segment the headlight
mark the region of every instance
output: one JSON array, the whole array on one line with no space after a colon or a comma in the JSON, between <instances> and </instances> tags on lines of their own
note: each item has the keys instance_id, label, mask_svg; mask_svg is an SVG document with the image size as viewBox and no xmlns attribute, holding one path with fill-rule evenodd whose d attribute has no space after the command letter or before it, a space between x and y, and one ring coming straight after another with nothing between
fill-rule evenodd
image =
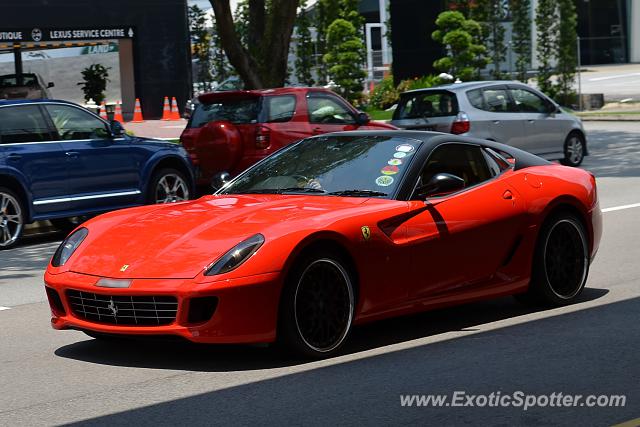
<instances>
[{"instance_id":1,"label":"headlight","mask_svg":"<svg viewBox=\"0 0 640 427\"><path fill-rule=\"evenodd\" d=\"M257 234L241 242L225 254L205 270L205 276L211 276L228 272L233 270L242 264L254 254L264 242L264 236L260 234Z\"/></svg>"},{"instance_id":2,"label":"headlight","mask_svg":"<svg viewBox=\"0 0 640 427\"><path fill-rule=\"evenodd\" d=\"M54 267L59 267L64 265L73 254L83 241L88 234L88 229L83 227L79 229L67 237L58 248L54 254L51 263Z\"/></svg>"}]
</instances>

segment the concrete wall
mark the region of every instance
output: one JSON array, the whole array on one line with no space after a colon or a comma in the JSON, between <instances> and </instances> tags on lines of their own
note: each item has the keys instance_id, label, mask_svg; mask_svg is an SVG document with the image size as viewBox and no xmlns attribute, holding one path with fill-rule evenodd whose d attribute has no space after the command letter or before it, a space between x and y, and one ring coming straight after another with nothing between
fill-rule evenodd
<instances>
[{"instance_id":1,"label":"concrete wall","mask_svg":"<svg viewBox=\"0 0 640 427\"><path fill-rule=\"evenodd\" d=\"M119 54L116 52L97 55L83 55L75 57L70 57L26 60L23 54L23 72L40 74L45 82L52 82L56 85L49 90L53 98L85 104L84 95L77 83L82 81L81 71L92 64L100 64L106 67L110 67L106 95L107 102L114 102L121 99L121 84L119 64ZM15 70L13 62L1 62L0 67L0 74L13 74Z\"/></svg>"},{"instance_id":2,"label":"concrete wall","mask_svg":"<svg viewBox=\"0 0 640 427\"><path fill-rule=\"evenodd\" d=\"M629 58L630 62L640 63L640 0L630 0L629 5L630 24L629 31L630 29L629 46Z\"/></svg>"}]
</instances>

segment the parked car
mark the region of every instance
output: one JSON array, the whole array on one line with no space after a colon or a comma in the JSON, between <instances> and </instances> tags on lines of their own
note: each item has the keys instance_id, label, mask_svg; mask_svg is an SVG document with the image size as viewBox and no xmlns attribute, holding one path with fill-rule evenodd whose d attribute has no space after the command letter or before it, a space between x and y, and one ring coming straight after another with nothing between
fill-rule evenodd
<instances>
[{"instance_id":1,"label":"parked car","mask_svg":"<svg viewBox=\"0 0 640 427\"><path fill-rule=\"evenodd\" d=\"M32 73L24 73L21 75L12 74L0 76L0 99L47 99L51 97L48 89L54 87L54 82L49 82L46 86L40 75Z\"/></svg>"},{"instance_id":2,"label":"parked car","mask_svg":"<svg viewBox=\"0 0 640 427\"><path fill-rule=\"evenodd\" d=\"M368 115L357 110L345 100L328 89L292 87L286 88L261 90L213 92L200 95L199 101L180 139L199 171L198 185L208 185L213 175L225 171L234 176L258 161L285 146L308 136L330 132L361 129L397 129L384 123L370 121Z\"/></svg>"},{"instance_id":3,"label":"parked car","mask_svg":"<svg viewBox=\"0 0 640 427\"><path fill-rule=\"evenodd\" d=\"M89 111L73 103L62 101L0 101L0 249L11 247L18 242L27 223L40 220L49 220L61 228L69 228L72 224L67 218L94 214L115 209L151 203L161 203L188 199L193 193L193 168L188 155L181 146L168 142L128 136L119 122L108 123Z\"/></svg>"},{"instance_id":4,"label":"parked car","mask_svg":"<svg viewBox=\"0 0 640 427\"><path fill-rule=\"evenodd\" d=\"M516 147L550 160L560 160L564 165L579 166L588 153L586 136L580 119L563 111L555 102L540 92L522 83L507 81L485 81L452 84L402 93L391 123L399 128L417 130L437 131L476 137L496 141Z\"/></svg>"},{"instance_id":5,"label":"parked car","mask_svg":"<svg viewBox=\"0 0 640 427\"><path fill-rule=\"evenodd\" d=\"M308 138L287 147L245 171L216 194L169 207L146 207L109 213L89 221L67 238L53 256L44 278L54 329L79 329L94 337L171 335L202 343L254 343L279 342L301 356L319 358L337 355L354 325L401 315L512 294L520 299L559 307L577 301L586 282L590 264L598 249L603 226L594 175L581 169L565 167L500 143L432 132L388 131L355 131Z\"/></svg>"}]
</instances>

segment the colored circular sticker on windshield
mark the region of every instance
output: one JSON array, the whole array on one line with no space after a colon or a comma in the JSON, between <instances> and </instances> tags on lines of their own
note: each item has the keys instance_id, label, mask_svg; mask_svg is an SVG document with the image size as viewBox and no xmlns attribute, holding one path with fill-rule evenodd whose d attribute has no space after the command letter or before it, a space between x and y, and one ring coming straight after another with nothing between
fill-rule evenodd
<instances>
[{"instance_id":1,"label":"colored circular sticker on windshield","mask_svg":"<svg viewBox=\"0 0 640 427\"><path fill-rule=\"evenodd\" d=\"M388 162L389 165L397 166L402 164L402 160L394 158L395 159L390 159Z\"/></svg>"},{"instance_id":2,"label":"colored circular sticker on windshield","mask_svg":"<svg viewBox=\"0 0 640 427\"><path fill-rule=\"evenodd\" d=\"M411 145L407 144L401 144L396 147L396 151L402 152L409 153L413 152L415 149L415 147Z\"/></svg>"},{"instance_id":3,"label":"colored circular sticker on windshield","mask_svg":"<svg viewBox=\"0 0 640 427\"><path fill-rule=\"evenodd\" d=\"M386 166L382 168L381 173L387 175L393 175L398 173L399 169L397 166L389 165L391 166Z\"/></svg>"},{"instance_id":4,"label":"colored circular sticker on windshield","mask_svg":"<svg viewBox=\"0 0 640 427\"><path fill-rule=\"evenodd\" d=\"M406 157L407 155L407 153L403 152L397 152L395 153L394 153L393 157L396 158L400 159Z\"/></svg>"},{"instance_id":5,"label":"colored circular sticker on windshield","mask_svg":"<svg viewBox=\"0 0 640 427\"><path fill-rule=\"evenodd\" d=\"M378 186L382 186L384 187L389 186L394 182L394 178L390 176L384 175L383 176L379 176L375 181L375 182Z\"/></svg>"}]
</instances>

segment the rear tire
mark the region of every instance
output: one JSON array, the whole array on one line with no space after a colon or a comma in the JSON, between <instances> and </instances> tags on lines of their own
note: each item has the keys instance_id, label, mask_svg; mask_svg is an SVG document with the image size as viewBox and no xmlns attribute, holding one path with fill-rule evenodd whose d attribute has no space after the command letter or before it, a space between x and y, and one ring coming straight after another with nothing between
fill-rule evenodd
<instances>
[{"instance_id":1,"label":"rear tire","mask_svg":"<svg viewBox=\"0 0 640 427\"><path fill-rule=\"evenodd\" d=\"M584 138L577 132L572 132L567 138L564 145L564 157L561 161L562 164L567 166L576 167L580 165L583 161L586 150L586 146Z\"/></svg>"},{"instance_id":2,"label":"rear tire","mask_svg":"<svg viewBox=\"0 0 640 427\"><path fill-rule=\"evenodd\" d=\"M12 248L18 243L23 234L25 222L25 213L22 202L19 196L9 188L4 187L0 187L0 250Z\"/></svg>"},{"instance_id":3,"label":"rear tire","mask_svg":"<svg viewBox=\"0 0 640 427\"><path fill-rule=\"evenodd\" d=\"M531 282L527 293L516 296L519 301L554 306L562 306L574 303L584 288L588 276L589 266L589 250L585 229L581 222L575 215L568 213L558 213L549 218L543 225L538 240L533 261Z\"/></svg>"},{"instance_id":4,"label":"rear tire","mask_svg":"<svg viewBox=\"0 0 640 427\"><path fill-rule=\"evenodd\" d=\"M296 264L287 278L281 299L278 332L278 340L288 352L306 358L318 359L332 357L338 353L347 339L352 327L355 309L355 298L353 280L346 263L334 253L322 250L303 256Z\"/></svg>"},{"instance_id":5,"label":"rear tire","mask_svg":"<svg viewBox=\"0 0 640 427\"><path fill-rule=\"evenodd\" d=\"M148 190L147 201L149 204L170 203L189 200L191 195L191 191L189 183L184 173L176 169L169 168L165 168L155 172L152 177Z\"/></svg>"}]
</instances>

